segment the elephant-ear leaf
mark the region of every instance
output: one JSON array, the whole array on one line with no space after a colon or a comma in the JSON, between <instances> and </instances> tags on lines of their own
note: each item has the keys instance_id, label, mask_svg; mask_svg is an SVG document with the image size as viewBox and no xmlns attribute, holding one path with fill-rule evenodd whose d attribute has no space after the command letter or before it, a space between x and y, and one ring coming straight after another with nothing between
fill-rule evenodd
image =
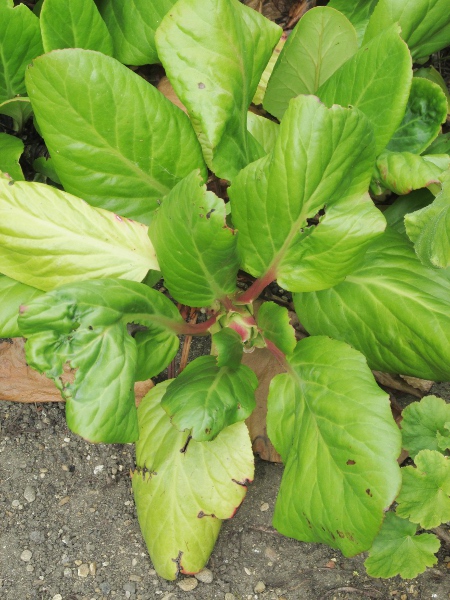
<instances>
[{"instance_id":1,"label":"elephant-ear leaf","mask_svg":"<svg viewBox=\"0 0 450 600\"><path fill-rule=\"evenodd\" d=\"M208 167L219 177L231 180L245 165L264 155L262 148L248 132L246 126L247 112L256 90L262 73L282 32L281 28L237 0L179 0L173 8L165 17L156 34L157 49L175 91L189 112L192 124L199 138Z\"/></svg>"},{"instance_id":2,"label":"elephant-ear leaf","mask_svg":"<svg viewBox=\"0 0 450 600\"><path fill-rule=\"evenodd\" d=\"M138 408L139 440L136 445L136 458L137 468L133 475L133 488L139 522L152 562L160 576L173 581L179 573L193 574L201 570L208 560L218 535L222 521L232 517L244 498L247 490L246 485L252 481L254 470L252 447L246 425L241 422L225 428L214 440L207 442L197 442L173 427L160 403L171 381L158 384L143 400Z\"/></svg>"},{"instance_id":3,"label":"elephant-ear leaf","mask_svg":"<svg viewBox=\"0 0 450 600\"><path fill-rule=\"evenodd\" d=\"M377 385L363 355L341 342L318 336L301 340L288 360L289 368L288 373L276 376L272 381L269 394L267 420L269 437L286 465L275 508L273 524L282 534L304 541L322 542L339 549L348 557L370 548L384 518L384 512L394 499L400 487L401 477L397 461L401 445L401 434L392 417L388 397Z\"/></svg>"},{"instance_id":4,"label":"elephant-ear leaf","mask_svg":"<svg viewBox=\"0 0 450 600\"><path fill-rule=\"evenodd\" d=\"M200 147L187 116L146 81L111 57L94 51L81 49L64 49L54 51L35 60L26 73L27 90L30 97L38 124L53 160L55 169L66 191L82 198L92 205L107 209L148 224L163 197L183 178L198 167L206 174Z\"/></svg>"},{"instance_id":5,"label":"elephant-ear leaf","mask_svg":"<svg viewBox=\"0 0 450 600\"><path fill-rule=\"evenodd\" d=\"M225 366L219 367L215 356L202 356L192 361L169 386L160 404L170 417L172 424L180 431L188 430L195 441L205 441L214 439L224 428L247 418L255 407L255 398L254 393L258 384L257 379L252 370L244 365L240 365L236 368Z\"/></svg>"},{"instance_id":6,"label":"elephant-ear leaf","mask_svg":"<svg viewBox=\"0 0 450 600\"><path fill-rule=\"evenodd\" d=\"M137 359L137 348L135 340L128 334L127 325L133 323L147 327L148 331L156 335L167 330L173 337L182 320L174 304L159 292L139 283L110 279L105 279L63 286L36 299L29 304L22 306L19 321L20 330L27 339L26 348L27 363L54 381L66 401L66 417L69 428L90 441L109 443L130 443L138 438L137 419L133 386L135 379ZM73 377L67 381L64 367L70 367L74 372Z\"/></svg>"}]
</instances>

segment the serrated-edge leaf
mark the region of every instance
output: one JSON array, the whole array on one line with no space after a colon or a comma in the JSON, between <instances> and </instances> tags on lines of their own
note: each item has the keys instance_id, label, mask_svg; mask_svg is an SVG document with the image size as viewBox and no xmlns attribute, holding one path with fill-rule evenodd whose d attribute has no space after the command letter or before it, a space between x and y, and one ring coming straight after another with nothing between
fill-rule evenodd
<instances>
[{"instance_id":1,"label":"serrated-edge leaf","mask_svg":"<svg viewBox=\"0 0 450 600\"><path fill-rule=\"evenodd\" d=\"M28 182L15 182L12 186L6 179L0 178L0 271L11 278L42 290L50 290L62 284L81 280L114 277L141 281L149 269L158 269L155 253L147 234L146 226L114 214L108 211L92 207L78 198L47 185Z\"/></svg>"},{"instance_id":2,"label":"serrated-edge leaf","mask_svg":"<svg viewBox=\"0 0 450 600\"><path fill-rule=\"evenodd\" d=\"M420 402L417 401L410 404L403 410L402 430L403 444L404 448L408 451L413 459L420 451L425 449L432 450L440 450L437 433L446 434L446 423L450 421L450 404L448 404L442 399L432 395L424 397Z\"/></svg>"},{"instance_id":3,"label":"serrated-edge leaf","mask_svg":"<svg viewBox=\"0 0 450 600\"><path fill-rule=\"evenodd\" d=\"M212 442L187 441L187 434L176 431L160 404L161 399L171 381L156 386L143 400L138 409L139 429L140 435L136 447L137 470L133 473L133 487L139 522L153 563L160 576L173 580L180 573L196 573L205 565L214 546L222 520L233 516L245 496L247 484L253 479L253 455L248 431L244 423L238 423L224 429Z\"/></svg>"}]
</instances>

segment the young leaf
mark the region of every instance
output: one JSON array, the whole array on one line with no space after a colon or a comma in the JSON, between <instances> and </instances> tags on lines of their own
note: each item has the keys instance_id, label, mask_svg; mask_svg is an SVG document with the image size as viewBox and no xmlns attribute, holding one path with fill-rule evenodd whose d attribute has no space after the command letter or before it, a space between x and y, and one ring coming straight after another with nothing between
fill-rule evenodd
<instances>
[{"instance_id":1,"label":"young leaf","mask_svg":"<svg viewBox=\"0 0 450 600\"><path fill-rule=\"evenodd\" d=\"M367 119L358 111L335 106L329 110L313 96L300 96L291 101L281 125L274 149L269 155L250 165L239 174L229 189L233 222L238 230L238 247L242 268L256 277L277 278L280 285L289 290L322 289L341 281L354 266L368 241L383 231L385 224L383 217L365 194L371 174L374 157L373 133ZM320 219L319 227L308 227L308 220L325 208L326 215Z\"/></svg>"},{"instance_id":2,"label":"young leaf","mask_svg":"<svg viewBox=\"0 0 450 600\"><path fill-rule=\"evenodd\" d=\"M243 352L243 346L241 336L234 330L228 327L225 327L212 336L212 342L217 352L217 356L216 363L218 367L228 367L231 369L238 369L241 363Z\"/></svg>"},{"instance_id":3,"label":"young leaf","mask_svg":"<svg viewBox=\"0 0 450 600\"><path fill-rule=\"evenodd\" d=\"M343 13L352 24L356 31L359 45L361 43L370 17L378 1L379 0L353 0L349 2L349 0L332 0L328 3L328 7L333 8Z\"/></svg>"},{"instance_id":4,"label":"young leaf","mask_svg":"<svg viewBox=\"0 0 450 600\"><path fill-rule=\"evenodd\" d=\"M450 421L450 404L448 404L442 399L435 396L426 396L419 402L414 402L408 405L403 411L402 429L403 445L410 455L413 460L420 451L426 449L434 451L440 450L438 434L442 436L447 436L446 424Z\"/></svg>"},{"instance_id":5,"label":"young leaf","mask_svg":"<svg viewBox=\"0 0 450 600\"><path fill-rule=\"evenodd\" d=\"M389 578L398 575L405 579L411 579L425 571L427 567L432 567L437 561L435 554L439 549L440 543L434 534L426 534L416 535L417 525L401 518L390 512L386 516L384 523L369 552L369 556L364 563L368 574L372 577Z\"/></svg>"},{"instance_id":6,"label":"young leaf","mask_svg":"<svg viewBox=\"0 0 450 600\"><path fill-rule=\"evenodd\" d=\"M394 152L407 152L415 154L419 154L425 150L440 132L442 123L446 122L447 112L447 101L445 95L439 86L426 79L414 77L412 81L411 89L405 114L400 125L387 145L387 150Z\"/></svg>"},{"instance_id":7,"label":"young leaf","mask_svg":"<svg viewBox=\"0 0 450 600\"><path fill-rule=\"evenodd\" d=\"M317 7L306 12L291 33L275 66L268 84L264 100L264 108L269 112L281 120L288 107L290 99L302 94L315 94L321 85L344 63L357 52L358 48L355 29L343 14L329 7Z\"/></svg>"},{"instance_id":8,"label":"young leaf","mask_svg":"<svg viewBox=\"0 0 450 600\"><path fill-rule=\"evenodd\" d=\"M450 93L446 83L441 74L432 66L426 68L424 67L418 69L414 72L413 77L418 77L426 79L438 85L444 93L446 97L447 103L447 110L450 114Z\"/></svg>"},{"instance_id":9,"label":"young leaf","mask_svg":"<svg viewBox=\"0 0 450 600\"><path fill-rule=\"evenodd\" d=\"M136 440L138 435L133 385L135 380L137 353L136 343L127 331L127 324L136 323L147 327L150 333L157 335L162 331L174 336L173 331L182 320L176 308L171 301L157 291L135 282L106 279L63 286L21 307L19 326L22 333L27 339L26 348L27 363L53 380L66 401L66 417L69 428L76 433L93 442L114 443L128 443ZM73 382L65 381L64 365L69 365L75 372Z\"/></svg>"},{"instance_id":10,"label":"young leaf","mask_svg":"<svg viewBox=\"0 0 450 600\"><path fill-rule=\"evenodd\" d=\"M249 111L247 114L247 129L265 151L267 153L271 152L275 146L275 142L278 136L279 130L279 124L266 118Z\"/></svg>"},{"instance_id":11,"label":"young leaf","mask_svg":"<svg viewBox=\"0 0 450 600\"><path fill-rule=\"evenodd\" d=\"M198 171L194 171L177 185L168 195L156 213L150 228L150 237L155 247L166 285L172 295L178 302L192 306L209 306L216 300L234 292L236 287L236 277L239 267L235 232L226 226L226 211L224 201L207 190Z\"/></svg>"},{"instance_id":12,"label":"young leaf","mask_svg":"<svg viewBox=\"0 0 450 600\"><path fill-rule=\"evenodd\" d=\"M406 215L423 208L429 205L434 200L434 196L427 188L423 188L405 195L398 197L388 209L383 212L383 214L389 227L406 236L405 222L404 221Z\"/></svg>"},{"instance_id":13,"label":"young leaf","mask_svg":"<svg viewBox=\"0 0 450 600\"><path fill-rule=\"evenodd\" d=\"M380 0L372 14L365 33L364 44L395 23L400 25L402 38L407 42L414 60L424 58L450 44L450 14L448 0L407 0Z\"/></svg>"},{"instance_id":14,"label":"young leaf","mask_svg":"<svg viewBox=\"0 0 450 600\"><path fill-rule=\"evenodd\" d=\"M439 155L435 154L422 156L408 152L391 152L385 151L377 159L374 177L375 182L400 195L408 194L413 190L424 188L432 184L440 184L440 177L442 173L450 168L450 156L446 155Z\"/></svg>"},{"instance_id":15,"label":"young leaf","mask_svg":"<svg viewBox=\"0 0 450 600\"><path fill-rule=\"evenodd\" d=\"M263 302L257 313L257 323L263 337L271 342L286 355L290 355L293 352L296 345L295 330L291 325L289 319L289 315L287 309L278 305L273 302Z\"/></svg>"},{"instance_id":16,"label":"young leaf","mask_svg":"<svg viewBox=\"0 0 450 600\"><path fill-rule=\"evenodd\" d=\"M45 0L40 15L40 21L42 37L45 53L55 49L70 48L81 48L95 50L111 56L113 49L112 40L105 23L101 17L95 4L94 0L78 0L74 2L67 2L67 0Z\"/></svg>"},{"instance_id":17,"label":"young leaf","mask_svg":"<svg viewBox=\"0 0 450 600\"><path fill-rule=\"evenodd\" d=\"M140 65L151 64L159 62L154 39L156 31L164 16L175 4L176 0L121 0L96 0L100 12L112 37L114 49L114 57L122 63L130 65Z\"/></svg>"},{"instance_id":18,"label":"young leaf","mask_svg":"<svg viewBox=\"0 0 450 600\"><path fill-rule=\"evenodd\" d=\"M397 461L400 450L401 436L391 414L388 397L376 384L363 356L345 344L325 337L312 337L301 340L289 360L290 372L275 377L272 381L269 394L267 420L269 437L286 465L275 508L273 525L283 534L304 541L322 542L341 550L345 556L351 556L370 548L383 520L384 512L399 492L401 476Z\"/></svg>"},{"instance_id":19,"label":"young leaf","mask_svg":"<svg viewBox=\"0 0 450 600\"><path fill-rule=\"evenodd\" d=\"M24 150L24 145L21 139L5 133L0 133L0 171L8 175L13 180L24 180L23 172L19 163L19 159Z\"/></svg>"},{"instance_id":20,"label":"young leaf","mask_svg":"<svg viewBox=\"0 0 450 600\"><path fill-rule=\"evenodd\" d=\"M416 253L421 261L425 266L443 268L450 266L450 178L448 177L443 183L442 189L433 202L429 206L408 214L405 218L406 231L410 239L414 242L414 246Z\"/></svg>"},{"instance_id":21,"label":"young leaf","mask_svg":"<svg viewBox=\"0 0 450 600\"><path fill-rule=\"evenodd\" d=\"M412 80L411 57L407 47L400 37L396 27L392 27L364 46L345 63L320 87L317 94L326 105L330 107L334 104L359 108L369 119L374 129L376 141L376 156L381 153L400 124L404 116Z\"/></svg>"},{"instance_id":22,"label":"young leaf","mask_svg":"<svg viewBox=\"0 0 450 600\"><path fill-rule=\"evenodd\" d=\"M170 417L172 424L180 431L188 430L193 439L200 442L214 439L224 428L247 418L255 407L255 401L254 392L258 384L257 379L252 370L241 364L237 369L228 367L218 367L215 356L202 356L191 362L177 378L169 386L160 404Z\"/></svg>"},{"instance_id":23,"label":"young leaf","mask_svg":"<svg viewBox=\"0 0 450 600\"><path fill-rule=\"evenodd\" d=\"M21 334L17 321L19 314L19 307L23 304L30 302L35 298L43 294L43 292L37 289L18 282L4 275L0 275L0 294L1 300L0 323L0 338L6 338L19 337Z\"/></svg>"},{"instance_id":24,"label":"young leaf","mask_svg":"<svg viewBox=\"0 0 450 600\"><path fill-rule=\"evenodd\" d=\"M237 0L179 0L173 8L165 17L156 34L156 46L168 76L178 96L187 108L194 128L198 136L208 166L218 176L230 180L244 167L264 154L261 148L247 131L246 124L248 108L254 95L262 73L282 32L280 28L255 11L243 5Z\"/></svg>"},{"instance_id":25,"label":"young leaf","mask_svg":"<svg viewBox=\"0 0 450 600\"><path fill-rule=\"evenodd\" d=\"M346 281L329 290L314 293L296 294L294 301L301 322L311 335L325 335L345 341L363 353L372 369L393 373L399 373L439 381L450 380L450 316L448 308L448 300L450 292L450 277L444 272L437 272L421 265L409 241L395 231L390 230L371 244L360 267L347 277Z\"/></svg>"},{"instance_id":26,"label":"young leaf","mask_svg":"<svg viewBox=\"0 0 450 600\"><path fill-rule=\"evenodd\" d=\"M396 500L398 504L396 511L399 517L408 518L413 522L417 523L425 529L430 529L450 520L450 459L439 452L428 450L422 450L416 455L415 462L416 468L411 466L402 468L403 481L401 491Z\"/></svg>"},{"instance_id":27,"label":"young leaf","mask_svg":"<svg viewBox=\"0 0 450 600\"><path fill-rule=\"evenodd\" d=\"M21 132L25 123L31 116L33 112L29 98L25 97L17 97L5 101L0 104L0 114L6 115L10 117L14 120L14 130L20 132Z\"/></svg>"},{"instance_id":28,"label":"young leaf","mask_svg":"<svg viewBox=\"0 0 450 600\"><path fill-rule=\"evenodd\" d=\"M66 49L52 52L35 60L26 73L27 88L37 120L57 171L65 189L90 203L146 223L150 222L159 201L184 177L198 167L205 174L200 148L187 116L143 79L112 58L94 51L78 49Z\"/></svg>"},{"instance_id":29,"label":"young leaf","mask_svg":"<svg viewBox=\"0 0 450 600\"><path fill-rule=\"evenodd\" d=\"M81 280L114 277L141 281L149 269L158 269L154 250L147 234L147 227L104 210L91 207L80 199L46 185L37 183L17 182L12 185L5 179L0 177L0 269L2 273L25 284L44 290L50 290L62 284Z\"/></svg>"},{"instance_id":30,"label":"young leaf","mask_svg":"<svg viewBox=\"0 0 450 600\"><path fill-rule=\"evenodd\" d=\"M189 439L186 433L180 433L171 424L169 418L161 408L160 403L170 381L158 385L150 391L141 403L138 410L139 440L136 445L137 470L133 473L133 488L139 522L154 566L160 576L173 580L180 572L188 574L197 572L205 565L214 546L222 521L233 516L245 496L247 483L252 482L254 469L252 449L248 431L244 423L238 423L224 429L213 441L200 443Z\"/></svg>"},{"instance_id":31,"label":"young leaf","mask_svg":"<svg viewBox=\"0 0 450 600\"><path fill-rule=\"evenodd\" d=\"M37 56L43 53L39 20L23 3L13 8L9 2L3 2L0 6L0 102L3 102L25 92L25 84L24 79L26 66Z\"/></svg>"}]
</instances>

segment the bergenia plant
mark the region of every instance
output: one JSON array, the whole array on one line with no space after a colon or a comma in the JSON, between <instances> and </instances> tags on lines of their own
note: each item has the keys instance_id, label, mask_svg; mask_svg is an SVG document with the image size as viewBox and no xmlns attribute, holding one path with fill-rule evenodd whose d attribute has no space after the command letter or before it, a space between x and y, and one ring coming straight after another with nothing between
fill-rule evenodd
<instances>
[{"instance_id":1,"label":"bergenia plant","mask_svg":"<svg viewBox=\"0 0 450 600\"><path fill-rule=\"evenodd\" d=\"M2 293L0 336L25 336L27 363L54 380L65 400L69 428L91 442L136 443L136 467L132 480L139 520L155 569L166 579L200 570L208 560L223 520L233 517L253 476L253 454L245 419L253 412L258 379L242 361L243 351L266 346L284 368L271 382L267 420L268 434L286 466L274 512L274 526L283 534L304 541L325 543L349 556L369 550L368 573L378 577L413 577L435 562L439 541L433 533L415 535L418 527L431 529L450 519L449 406L433 396L405 410L403 437L415 465L399 469L402 435L392 415L388 395L376 384L371 369L435 380L450 380L450 138L441 130L449 111L449 97L442 76L426 63L428 56L450 45L449 0L335 0L306 12L280 51L281 28L236 0L77 0L45 0L35 7L39 17L11 0L0 0L0 112L13 118L10 134L0 134L0 285ZM159 375L176 356L181 335L211 335L215 354L194 359L178 377L155 385L136 410L133 383ZM25 181L18 161L24 147L19 134L32 113L50 155L34 161L35 181ZM297 314L310 336L297 342L287 309L273 302L263 303L256 315L253 303L274 280L293 295ZM160 61L186 113L130 68ZM203 309L205 320L188 324L171 298L151 287L161 278L176 304ZM238 272L252 282L246 290L236 287ZM248 112L256 92L259 110ZM397 501L396 514L387 511Z\"/></svg>"}]
</instances>

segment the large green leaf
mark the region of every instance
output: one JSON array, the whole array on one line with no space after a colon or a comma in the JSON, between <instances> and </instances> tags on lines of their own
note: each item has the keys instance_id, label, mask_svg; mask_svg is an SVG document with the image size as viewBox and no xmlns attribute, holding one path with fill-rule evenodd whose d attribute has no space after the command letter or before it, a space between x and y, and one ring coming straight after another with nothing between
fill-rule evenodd
<instances>
[{"instance_id":1,"label":"large green leaf","mask_svg":"<svg viewBox=\"0 0 450 600\"><path fill-rule=\"evenodd\" d=\"M210 169L219 177L231 179L244 167L264 154L260 146L248 132L246 127L247 111L254 95L262 73L282 32L280 28L255 11L243 5L237 0L179 0L163 21L156 34L157 49L168 76L178 96L187 108L194 128L202 146L205 159Z\"/></svg>"},{"instance_id":2,"label":"large green leaf","mask_svg":"<svg viewBox=\"0 0 450 600\"><path fill-rule=\"evenodd\" d=\"M204 168L200 147L186 115L143 79L112 58L94 51L78 49L66 49L52 52L36 60L26 73L27 88L39 126L65 189L92 204L149 224L153 212L162 198L185 176L196 168Z\"/></svg>"},{"instance_id":3,"label":"large green leaf","mask_svg":"<svg viewBox=\"0 0 450 600\"><path fill-rule=\"evenodd\" d=\"M301 322L312 335L327 335L347 342L366 355L370 368L386 372L398 373L440 381L450 380L450 314L448 308L448 300L450 292L450 277L446 274L424 267L415 254L412 245L404 236L394 231L390 230L373 242L366 254L362 265L343 282L332 289L315 293L297 294L294 301Z\"/></svg>"},{"instance_id":4,"label":"large green leaf","mask_svg":"<svg viewBox=\"0 0 450 600\"><path fill-rule=\"evenodd\" d=\"M235 291L239 262L236 247L236 236L234 231L226 226L226 208L224 202L213 193L205 190L199 171L195 171L180 182L168 195L156 213L150 228L150 237L155 247L165 283L173 297L179 302L191 306L210 306L215 300L223 298Z\"/></svg>"},{"instance_id":5,"label":"large green leaf","mask_svg":"<svg viewBox=\"0 0 450 600\"><path fill-rule=\"evenodd\" d=\"M19 159L24 150L24 145L21 139L17 137L4 133L0 133L0 171L8 175L13 180L24 180L23 172L19 163Z\"/></svg>"},{"instance_id":6,"label":"large green leaf","mask_svg":"<svg viewBox=\"0 0 450 600\"><path fill-rule=\"evenodd\" d=\"M43 52L39 20L23 3L13 8L12 0L0 3L0 102L10 99L17 95L25 93L25 84L24 79L26 67L31 60Z\"/></svg>"},{"instance_id":7,"label":"large green leaf","mask_svg":"<svg viewBox=\"0 0 450 600\"><path fill-rule=\"evenodd\" d=\"M301 340L289 360L289 373L276 376L271 383L268 401L268 435L286 465L275 508L273 525L283 534L304 541L323 542L342 551L344 555L351 556L370 548L383 520L385 510L394 499L400 488L401 476L397 461L401 445L401 434L392 417L388 397L377 385L362 355L342 342L323 337L312 337Z\"/></svg>"},{"instance_id":8,"label":"large green leaf","mask_svg":"<svg viewBox=\"0 0 450 600\"><path fill-rule=\"evenodd\" d=\"M273 70L264 99L264 108L280 120L287 109L290 99L301 94L315 94L319 88L333 73L357 51L358 47L355 29L343 14L329 7L316 7L304 14L290 35Z\"/></svg>"},{"instance_id":9,"label":"large green leaf","mask_svg":"<svg viewBox=\"0 0 450 600\"><path fill-rule=\"evenodd\" d=\"M78 198L49 186L37 183L19 182L10 185L10 181L0 177L0 272L25 284L44 290L50 290L62 284L76 281L109 277L117 277L139 281L143 279L149 269L158 269L155 253L147 234L146 226L101 209L92 207Z\"/></svg>"},{"instance_id":10,"label":"large green leaf","mask_svg":"<svg viewBox=\"0 0 450 600\"><path fill-rule=\"evenodd\" d=\"M255 400L254 391L258 385L258 381L252 370L241 364L237 369L218 366L216 356L201 356L190 363L174 381L169 386L160 404L170 417L172 424L180 431L187 430L194 440L203 442L214 439L224 428L248 417L255 407Z\"/></svg>"},{"instance_id":11,"label":"large green leaf","mask_svg":"<svg viewBox=\"0 0 450 600\"><path fill-rule=\"evenodd\" d=\"M394 152L407 152L415 154L419 154L427 148L440 132L442 123L446 122L447 112L447 101L445 95L439 86L426 79L413 77L408 103L402 122L387 145L387 150Z\"/></svg>"},{"instance_id":12,"label":"large green leaf","mask_svg":"<svg viewBox=\"0 0 450 600\"><path fill-rule=\"evenodd\" d=\"M379 0L331 0L328 4L328 6L342 12L353 25L356 31L358 39L358 42L361 42L371 15L378 1Z\"/></svg>"},{"instance_id":13,"label":"large green leaf","mask_svg":"<svg viewBox=\"0 0 450 600\"><path fill-rule=\"evenodd\" d=\"M0 338L6 338L19 337L21 334L17 321L19 314L19 308L22 304L26 304L35 298L43 294L41 290L22 284L4 275L0 275L0 296L1 300L0 315Z\"/></svg>"},{"instance_id":14,"label":"large green leaf","mask_svg":"<svg viewBox=\"0 0 450 600\"><path fill-rule=\"evenodd\" d=\"M323 289L340 281L353 269L367 242L384 229L384 219L365 193L370 179L374 157L373 133L367 119L358 110L346 109L338 106L328 109L312 96L301 96L292 100L283 120L274 149L269 155L250 165L239 174L229 189L233 222L238 230L238 246L242 268L257 277L276 278L283 287L292 291L310 289ZM320 225L316 228L307 221L325 208L325 217L319 217Z\"/></svg>"},{"instance_id":15,"label":"large green leaf","mask_svg":"<svg viewBox=\"0 0 450 600\"><path fill-rule=\"evenodd\" d=\"M133 65L140 65L151 64L159 62L154 40L155 32L165 15L171 8L177 0L96 0L98 7L112 37L114 49L114 57L123 63Z\"/></svg>"},{"instance_id":16,"label":"large green leaf","mask_svg":"<svg viewBox=\"0 0 450 600\"><path fill-rule=\"evenodd\" d=\"M222 520L233 516L245 496L246 486L253 478L253 455L248 431L244 423L238 423L223 430L214 441L206 442L189 441L187 434L178 432L170 423L169 418L161 408L160 402L170 381L157 385L143 400L138 409L139 431L139 440L136 445L137 470L133 473L133 488L139 521L153 564L161 577L174 580L179 573L196 573L206 564L217 538Z\"/></svg>"},{"instance_id":17,"label":"large green leaf","mask_svg":"<svg viewBox=\"0 0 450 600\"><path fill-rule=\"evenodd\" d=\"M105 54L112 55L113 49L112 41L107 28L96 7L94 0L78 0L72 2L65 0L45 0L40 15L41 32L45 53L55 49L68 48L82 48L100 51Z\"/></svg>"},{"instance_id":18,"label":"large green leaf","mask_svg":"<svg viewBox=\"0 0 450 600\"><path fill-rule=\"evenodd\" d=\"M406 231L409 237L414 243L415 250L418 256L424 265L431 267L445 268L450 266L450 176L443 183L442 189L435 199L430 205L415 212L408 214L405 218Z\"/></svg>"},{"instance_id":19,"label":"large green leaf","mask_svg":"<svg viewBox=\"0 0 450 600\"><path fill-rule=\"evenodd\" d=\"M403 411L402 430L403 444L404 448L408 451L413 459L422 450L426 449L436 451L440 449L439 444L440 437L447 436L446 424L450 423L450 404L448 404L442 399L435 396L428 396L423 398L420 402L414 402L408 405Z\"/></svg>"},{"instance_id":20,"label":"large green leaf","mask_svg":"<svg viewBox=\"0 0 450 600\"><path fill-rule=\"evenodd\" d=\"M432 184L440 184L440 178L443 173L450 168L450 156L444 154L440 155L434 154L422 156L408 152L390 152L386 151L379 156L376 163L376 167L374 175L374 182L400 195L408 194L413 190L424 188Z\"/></svg>"},{"instance_id":21,"label":"large green leaf","mask_svg":"<svg viewBox=\"0 0 450 600\"><path fill-rule=\"evenodd\" d=\"M157 335L164 330L175 336L173 331L182 320L174 304L159 292L139 283L109 279L66 285L44 295L21 307L18 327L27 339L26 348L27 363L53 380L66 401L66 417L69 428L90 441L109 443L128 443L136 440L138 436L137 421L133 386L135 379L137 356L136 341L127 333L127 325L132 322L147 327L150 333ZM66 381L64 366L75 370L73 381Z\"/></svg>"},{"instance_id":22,"label":"large green leaf","mask_svg":"<svg viewBox=\"0 0 450 600\"><path fill-rule=\"evenodd\" d=\"M317 94L328 107L334 104L357 107L367 116L374 128L376 140L376 155L380 154L403 119L409 95L412 77L411 57L406 45L400 38L397 27L391 27L365 45L345 63L322 85Z\"/></svg>"},{"instance_id":23,"label":"large green leaf","mask_svg":"<svg viewBox=\"0 0 450 600\"><path fill-rule=\"evenodd\" d=\"M426 534L416 535L417 525L400 518L391 512L387 514L381 530L374 543L365 562L368 575L372 577L389 578L398 575L406 579L411 579L425 571L427 567L432 567L437 561L435 554L439 549L440 543L434 534Z\"/></svg>"},{"instance_id":24,"label":"large green leaf","mask_svg":"<svg viewBox=\"0 0 450 600\"><path fill-rule=\"evenodd\" d=\"M450 459L439 452L430 450L422 450L415 458L415 467L409 466L402 469L403 482L401 491L397 499L398 506L396 512L401 517L408 518L425 529L430 529L438 526L444 522L450 521Z\"/></svg>"},{"instance_id":25,"label":"large green leaf","mask_svg":"<svg viewBox=\"0 0 450 600\"><path fill-rule=\"evenodd\" d=\"M400 25L402 38L408 43L413 59L421 59L449 45L450 41L450 14L448 0L380 0L377 5L371 17L365 33L364 42L371 39L396 22Z\"/></svg>"}]
</instances>

